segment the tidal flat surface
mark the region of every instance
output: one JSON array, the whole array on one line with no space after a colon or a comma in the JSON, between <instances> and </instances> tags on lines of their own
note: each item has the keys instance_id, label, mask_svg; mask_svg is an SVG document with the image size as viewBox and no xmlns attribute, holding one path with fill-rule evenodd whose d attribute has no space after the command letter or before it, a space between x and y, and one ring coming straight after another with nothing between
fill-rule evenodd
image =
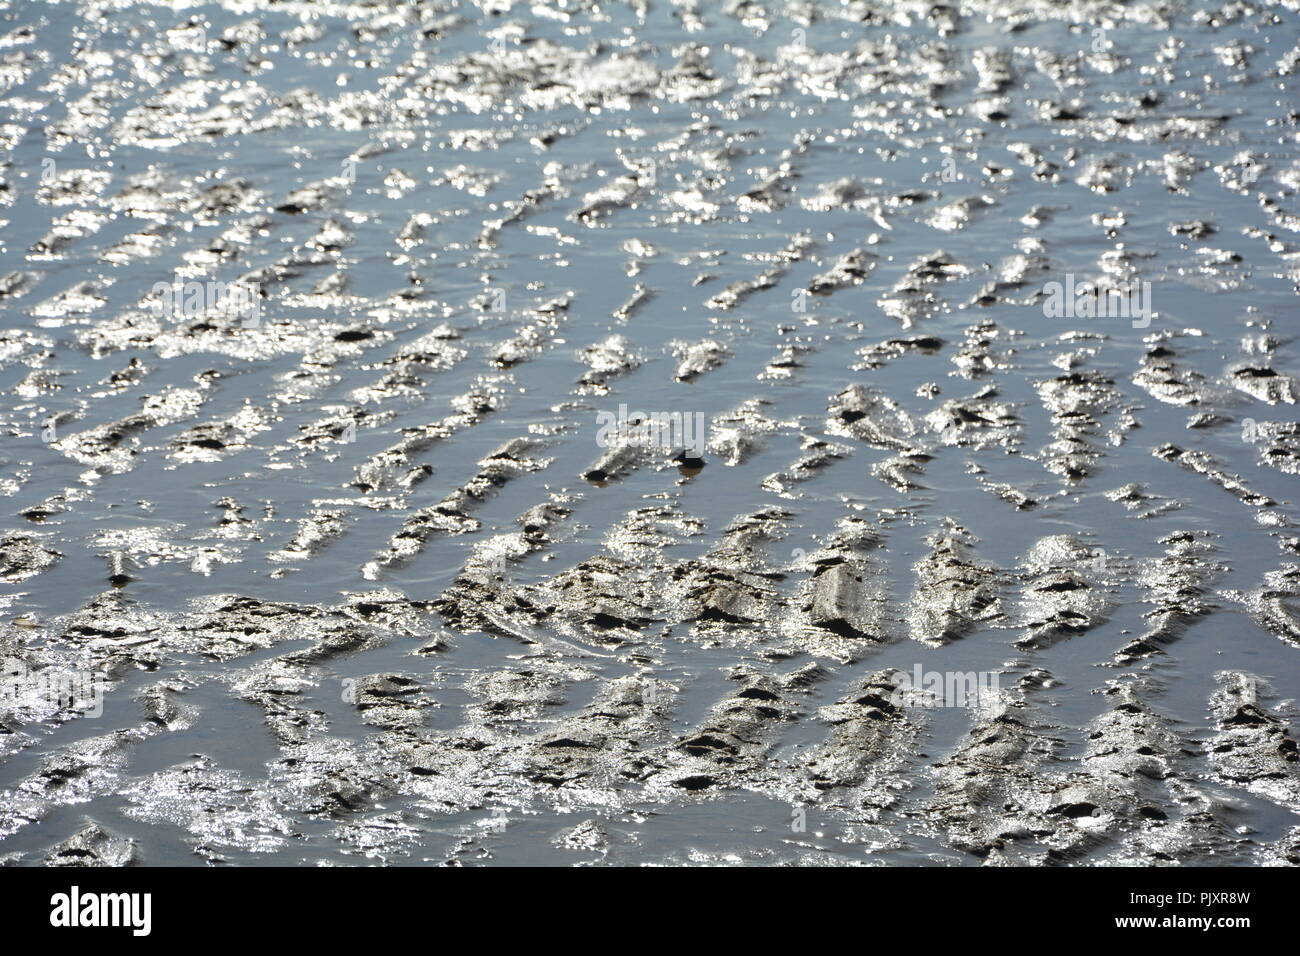
<instances>
[{"instance_id":1,"label":"tidal flat surface","mask_svg":"<svg viewBox=\"0 0 1300 956\"><path fill-rule=\"evenodd\" d=\"M1293 731L1300 678L1300 433L1296 294L1300 286L1300 13L1295 2L599 2L584 0L153 5L121 1L0 5L0 860L16 865L1293 864L1300 862L1300 755Z\"/></svg>"}]
</instances>

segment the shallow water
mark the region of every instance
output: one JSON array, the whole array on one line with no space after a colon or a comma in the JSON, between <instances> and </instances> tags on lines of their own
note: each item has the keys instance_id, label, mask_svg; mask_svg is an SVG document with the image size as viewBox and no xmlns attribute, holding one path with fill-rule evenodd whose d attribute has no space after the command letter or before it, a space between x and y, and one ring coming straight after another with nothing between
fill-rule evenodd
<instances>
[{"instance_id":1,"label":"shallow water","mask_svg":"<svg viewBox=\"0 0 1300 956\"><path fill-rule=\"evenodd\" d=\"M1300 456L1294 335L1300 172L1293 73L1300 60L1300 15L1293 4L549 3L132 5L18 3L3 11L0 348L0 490L6 501L0 647L23 666L107 674L102 717L30 701L0 711L0 855L36 864L93 820L109 833L94 857L166 863L664 863L1295 862L1300 790L1294 747L1278 749L1300 679L1294 481ZM961 789L977 708L938 707L891 733L876 776L819 790L805 766L839 726L822 708L853 696L872 673L997 674L997 701L1042 731L990 796ZM879 533L869 576L886 596L879 628L847 637L807 619L818 551L853 516ZM673 442L644 452L608 482L583 479L602 457L598 412L703 414L711 437L701 470L677 468ZM1175 739L1139 797L1126 791L1138 764L1095 773L1090 725L1111 707L1107 686L1137 695ZM1041 615L1031 548L1047 536L1072 536L1077 573L1099 604L1084 627L1041 646L1017 646ZM662 688L633 730L610 731L589 772L558 778L545 744L620 680ZM924 611L950 578L923 594L920 568L943 530L964 541L988 602L954 613L939 640L925 641ZM1149 282L1150 325L1122 317L1050 317L1044 290L1069 278ZM735 755L692 753L691 739L726 717L739 669L778 688L779 713ZM1239 724L1212 709L1231 672L1249 676L1265 716L1242 769L1216 759ZM771 591L746 620L696 614L689 585L761 569ZM645 626L611 628L582 614L643 576ZM499 578L483 617L445 612L486 562ZM729 524L781 508L757 551L726 552ZM608 582L558 593L564 573L602 554L625 561ZM835 397L856 384L896 404L886 413L837 418ZM1097 813L1061 822L1061 794L1082 779L1104 790ZM785 480L806 439L842 445L828 466ZM568 512L521 545L519 516L550 500ZM1163 610L1171 620L1148 654L1120 654ZM361 701L348 688L383 673L414 682ZM926 456L905 484L874 467L907 452ZM344 624L357 632L343 649L295 658ZM120 729L121 754L66 755ZM614 336L610 375L592 375L591 347ZM663 508L656 537L626 523L646 508ZM164 308L156 284L181 282L182 308ZM971 839L952 801L968 801L982 833ZM1150 497L1126 504L1107 495L1134 482ZM917 335L941 340L927 348L878 348ZM821 672L806 688L785 678L813 662ZM982 830L1004 813L1017 823L999 836ZM1185 542L1193 558L1159 565Z\"/></svg>"}]
</instances>

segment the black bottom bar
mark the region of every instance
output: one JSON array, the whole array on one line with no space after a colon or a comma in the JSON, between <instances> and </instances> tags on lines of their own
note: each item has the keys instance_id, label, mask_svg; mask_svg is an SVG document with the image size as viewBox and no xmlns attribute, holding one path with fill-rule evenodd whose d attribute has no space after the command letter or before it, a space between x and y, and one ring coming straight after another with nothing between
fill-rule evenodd
<instances>
[{"instance_id":1,"label":"black bottom bar","mask_svg":"<svg viewBox=\"0 0 1300 956\"><path fill-rule=\"evenodd\" d=\"M1294 920L1294 875L1283 869L943 869L784 870L666 873L661 870L569 870L563 874L529 869L200 869L131 868L118 870L0 869L0 887L8 939L78 934L80 943L99 937L114 944L165 941L254 944L274 942L341 944L344 939L400 940L475 927L498 945L514 932L534 940L540 926L560 936L566 923L585 934L601 923L625 926L676 924L696 942L712 927L731 944L747 929L767 936L773 924L836 926L842 933L857 923L866 937L888 931L898 946L911 937L925 941L995 939L1007 934L1029 941L1040 932L1042 940L1198 935L1229 944L1238 934L1266 927L1276 933ZM707 918L710 912L730 914L721 922Z\"/></svg>"}]
</instances>

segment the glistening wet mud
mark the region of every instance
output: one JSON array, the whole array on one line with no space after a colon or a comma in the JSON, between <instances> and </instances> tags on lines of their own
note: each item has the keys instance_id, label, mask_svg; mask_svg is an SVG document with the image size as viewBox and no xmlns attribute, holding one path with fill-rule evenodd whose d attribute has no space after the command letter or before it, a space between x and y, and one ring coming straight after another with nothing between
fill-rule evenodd
<instances>
[{"instance_id":1,"label":"glistening wet mud","mask_svg":"<svg viewBox=\"0 0 1300 956\"><path fill-rule=\"evenodd\" d=\"M1296 864L1300 858L1300 758L1292 726L1300 677L1297 360L1300 14L1292 3L726 3L491 0L483 3L19 4L0 12L0 256L0 659L0 859L13 864Z\"/></svg>"}]
</instances>

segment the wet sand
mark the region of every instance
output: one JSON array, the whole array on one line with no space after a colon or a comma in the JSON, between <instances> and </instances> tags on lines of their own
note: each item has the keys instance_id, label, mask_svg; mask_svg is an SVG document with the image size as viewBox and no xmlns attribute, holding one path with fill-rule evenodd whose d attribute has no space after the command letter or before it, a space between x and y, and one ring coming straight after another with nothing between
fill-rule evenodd
<instances>
[{"instance_id":1,"label":"wet sand","mask_svg":"<svg viewBox=\"0 0 1300 956\"><path fill-rule=\"evenodd\" d=\"M1300 15L1284 4L580 2L203 5L176 12L127 4L23 4L1 13L0 267L0 861L16 864L836 864L1293 865L1300 861L1300 757L1292 730L1300 672L1300 540L1293 501L1300 464L1296 332L1300 211L1295 72L1300 64Z\"/></svg>"}]
</instances>

